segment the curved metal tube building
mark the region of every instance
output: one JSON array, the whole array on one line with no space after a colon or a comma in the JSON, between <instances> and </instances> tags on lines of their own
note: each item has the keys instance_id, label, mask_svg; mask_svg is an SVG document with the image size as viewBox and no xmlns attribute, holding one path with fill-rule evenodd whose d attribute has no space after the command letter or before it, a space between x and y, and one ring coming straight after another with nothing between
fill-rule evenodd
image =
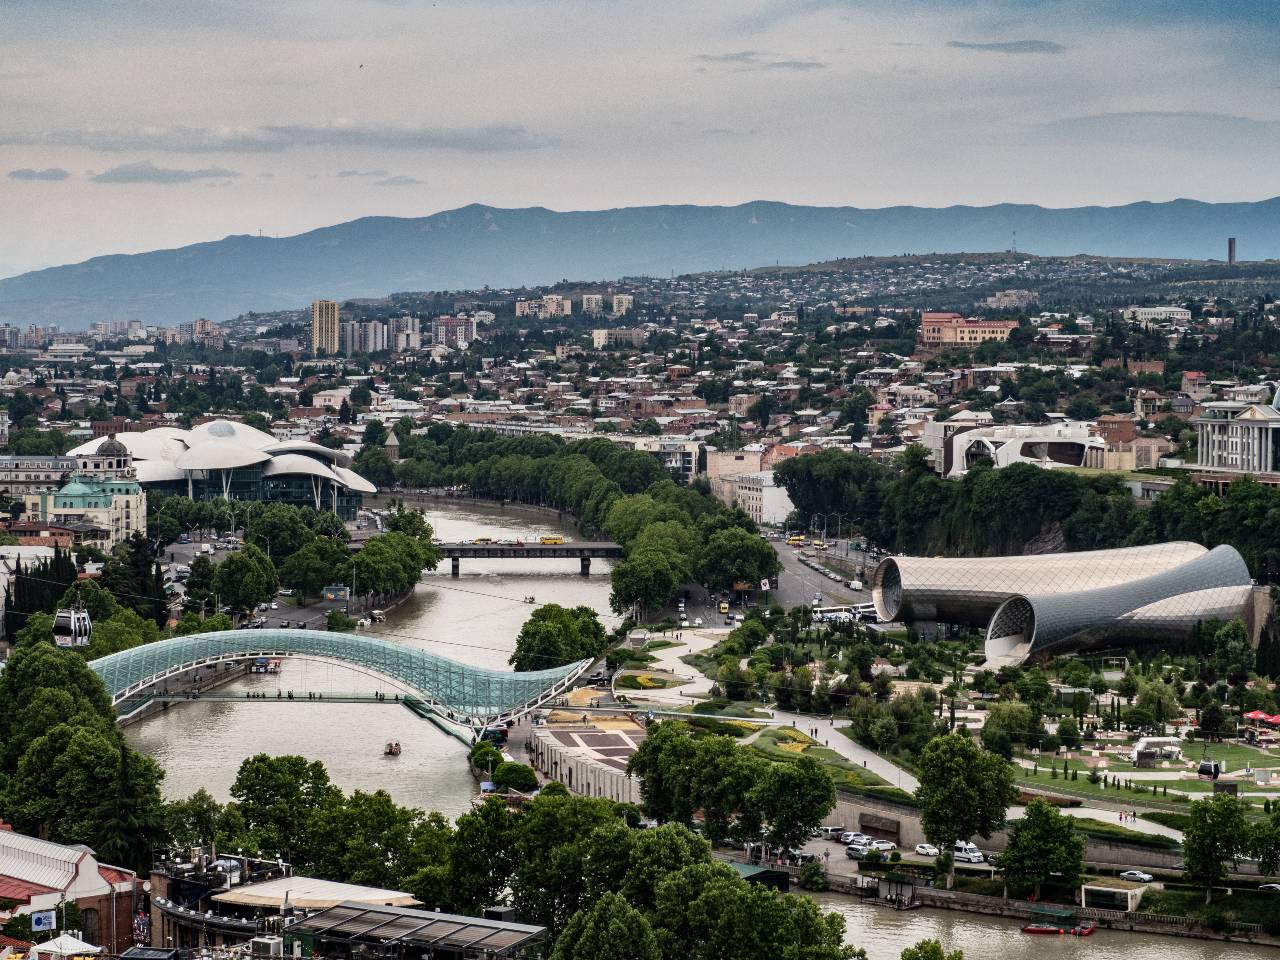
<instances>
[{"instance_id":1,"label":"curved metal tube building","mask_svg":"<svg viewBox=\"0 0 1280 960\"><path fill-rule=\"evenodd\" d=\"M882 621L942 622L985 627L998 607L1013 596L1037 596L1099 589L1136 581L1179 567L1209 552L1200 544L1180 541L1148 546L1085 552L979 558L890 557L880 562L872 577L872 592L877 614Z\"/></svg>"},{"instance_id":2,"label":"curved metal tube building","mask_svg":"<svg viewBox=\"0 0 1280 960\"><path fill-rule=\"evenodd\" d=\"M989 621L985 645L988 662L1041 654L1054 655L1076 650L1109 640L1135 641L1189 638L1197 623L1207 620L1227 620L1246 615L1253 586L1245 561L1233 547L1222 545L1187 562L1141 579L1098 589L1058 591L1011 597L999 606Z\"/></svg>"}]
</instances>

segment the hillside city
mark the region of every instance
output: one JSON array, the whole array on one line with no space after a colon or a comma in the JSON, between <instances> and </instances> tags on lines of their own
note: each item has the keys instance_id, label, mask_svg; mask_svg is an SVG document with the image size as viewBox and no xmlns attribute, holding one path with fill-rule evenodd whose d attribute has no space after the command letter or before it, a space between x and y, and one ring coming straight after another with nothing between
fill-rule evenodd
<instances>
[{"instance_id":1,"label":"hillside city","mask_svg":"<svg viewBox=\"0 0 1280 960\"><path fill-rule=\"evenodd\" d=\"M408 292L265 313L163 325L93 320L87 331L0 328L0 580L4 601L0 717L0 955L251 958L417 956L684 958L861 957L858 911L967 911L1016 934L1229 938L1261 952L1280 944L1280 624L1272 602L1280 573L1280 281L1275 264L1036 257L1014 253L887 258L506 290ZM175 792L183 766L146 733L198 709L212 730L226 711L376 709L404 714L385 743L370 719L353 720L348 736L401 773L353 782L315 757L274 753L271 735L253 735L220 788L200 763L189 791ZM395 787L423 751L454 750L464 801L445 815L439 779L408 801ZM890 946L906 960L955 960L961 952L924 934ZM358 669L356 688L298 666L316 658Z\"/></svg>"}]
</instances>

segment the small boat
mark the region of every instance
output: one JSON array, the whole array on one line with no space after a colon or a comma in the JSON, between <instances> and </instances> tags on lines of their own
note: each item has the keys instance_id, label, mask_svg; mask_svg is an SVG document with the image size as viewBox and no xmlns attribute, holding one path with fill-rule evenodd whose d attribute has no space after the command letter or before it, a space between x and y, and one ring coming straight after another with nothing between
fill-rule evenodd
<instances>
[{"instance_id":1,"label":"small boat","mask_svg":"<svg viewBox=\"0 0 1280 960\"><path fill-rule=\"evenodd\" d=\"M375 623L385 622L385 612L381 610L376 609L371 611L370 616L371 620Z\"/></svg>"},{"instance_id":2,"label":"small boat","mask_svg":"<svg viewBox=\"0 0 1280 960\"><path fill-rule=\"evenodd\" d=\"M1080 937L1086 937L1092 935L1097 929L1097 923L1094 921L1084 921L1068 931L1070 935Z\"/></svg>"},{"instance_id":3,"label":"small boat","mask_svg":"<svg viewBox=\"0 0 1280 960\"><path fill-rule=\"evenodd\" d=\"M390 741L385 744L384 751L384 756L399 756L402 751L401 744L396 741Z\"/></svg>"},{"instance_id":4,"label":"small boat","mask_svg":"<svg viewBox=\"0 0 1280 960\"><path fill-rule=\"evenodd\" d=\"M535 597L531 595L523 597L523 602L527 604L532 604L536 603Z\"/></svg>"},{"instance_id":5,"label":"small boat","mask_svg":"<svg viewBox=\"0 0 1280 960\"><path fill-rule=\"evenodd\" d=\"M371 622L368 618L362 618L358 620L357 625L358 628L366 628L370 626Z\"/></svg>"},{"instance_id":6,"label":"small boat","mask_svg":"<svg viewBox=\"0 0 1280 960\"><path fill-rule=\"evenodd\" d=\"M1030 923L1021 928L1023 933L1030 934L1042 934L1061 935L1067 932L1061 927L1056 925L1044 923Z\"/></svg>"}]
</instances>

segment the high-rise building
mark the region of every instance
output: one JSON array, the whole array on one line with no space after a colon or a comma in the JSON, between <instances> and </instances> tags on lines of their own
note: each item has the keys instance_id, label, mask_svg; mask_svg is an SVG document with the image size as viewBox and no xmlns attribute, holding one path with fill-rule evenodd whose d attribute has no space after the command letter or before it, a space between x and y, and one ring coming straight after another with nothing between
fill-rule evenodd
<instances>
[{"instance_id":1,"label":"high-rise building","mask_svg":"<svg viewBox=\"0 0 1280 960\"><path fill-rule=\"evenodd\" d=\"M604 296L601 294L584 294L582 297L582 312L587 315L599 315L603 313L604 309Z\"/></svg>"},{"instance_id":2,"label":"high-rise building","mask_svg":"<svg viewBox=\"0 0 1280 960\"><path fill-rule=\"evenodd\" d=\"M311 347L313 354L318 355L322 353L335 354L339 351L340 330L339 325L339 304L333 301L317 300L312 302L311 313Z\"/></svg>"},{"instance_id":3,"label":"high-rise building","mask_svg":"<svg viewBox=\"0 0 1280 960\"><path fill-rule=\"evenodd\" d=\"M463 348L475 338L476 330L474 321L471 317L463 316L444 316L433 318L431 322L432 344L458 348Z\"/></svg>"},{"instance_id":4,"label":"high-rise building","mask_svg":"<svg viewBox=\"0 0 1280 960\"><path fill-rule=\"evenodd\" d=\"M1236 237L1228 237L1228 265L1234 266L1236 263Z\"/></svg>"},{"instance_id":5,"label":"high-rise building","mask_svg":"<svg viewBox=\"0 0 1280 960\"><path fill-rule=\"evenodd\" d=\"M621 316L631 311L634 306L634 296L627 294L614 294L612 298L612 311L614 315Z\"/></svg>"},{"instance_id":6,"label":"high-rise building","mask_svg":"<svg viewBox=\"0 0 1280 960\"><path fill-rule=\"evenodd\" d=\"M343 353L350 356L360 353L375 353L388 349L388 328L385 323L378 321L350 322L340 324L340 345Z\"/></svg>"}]
</instances>

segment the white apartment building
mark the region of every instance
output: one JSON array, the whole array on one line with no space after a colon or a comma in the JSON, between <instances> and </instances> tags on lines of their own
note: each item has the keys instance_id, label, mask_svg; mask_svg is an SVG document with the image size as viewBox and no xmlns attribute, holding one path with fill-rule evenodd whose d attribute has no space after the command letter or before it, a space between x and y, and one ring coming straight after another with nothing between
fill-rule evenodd
<instances>
[{"instance_id":1,"label":"white apartment building","mask_svg":"<svg viewBox=\"0 0 1280 960\"><path fill-rule=\"evenodd\" d=\"M782 526L795 507L785 489L775 484L773 471L766 470L736 476L732 478L736 491L736 505L759 525Z\"/></svg>"},{"instance_id":2,"label":"white apartment building","mask_svg":"<svg viewBox=\"0 0 1280 960\"><path fill-rule=\"evenodd\" d=\"M634 296L629 294L614 294L612 298L612 313L617 316L623 315L631 311L634 307Z\"/></svg>"},{"instance_id":3,"label":"white apartment building","mask_svg":"<svg viewBox=\"0 0 1280 960\"><path fill-rule=\"evenodd\" d=\"M1147 307L1131 306L1122 311L1123 319L1148 326L1159 323L1191 323L1191 311L1185 308L1168 306L1154 307Z\"/></svg>"},{"instance_id":4,"label":"white apartment building","mask_svg":"<svg viewBox=\"0 0 1280 960\"><path fill-rule=\"evenodd\" d=\"M584 294L582 297L582 312L587 315L601 315L604 311L604 296L601 294Z\"/></svg>"}]
</instances>

